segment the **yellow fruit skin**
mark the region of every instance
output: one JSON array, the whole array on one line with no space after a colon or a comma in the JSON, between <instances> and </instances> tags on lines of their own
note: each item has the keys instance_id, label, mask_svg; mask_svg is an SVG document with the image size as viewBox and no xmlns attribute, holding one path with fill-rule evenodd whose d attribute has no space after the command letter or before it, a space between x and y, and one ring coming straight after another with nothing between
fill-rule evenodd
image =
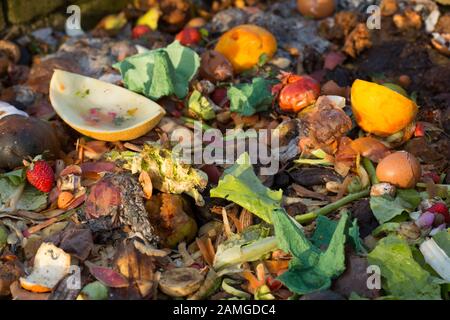
<instances>
[{"instance_id":1,"label":"yellow fruit skin","mask_svg":"<svg viewBox=\"0 0 450 320\"><path fill-rule=\"evenodd\" d=\"M250 69L257 64L261 55L265 53L270 59L273 56L277 49L277 43L275 37L270 32L263 28L255 25L241 25L231 29L221 36L215 48L215 50L221 53L230 61L233 66L234 72L237 73Z\"/></svg>"},{"instance_id":2,"label":"yellow fruit skin","mask_svg":"<svg viewBox=\"0 0 450 320\"><path fill-rule=\"evenodd\" d=\"M157 125L161 119L164 115L162 112L157 118L153 118L148 121L137 126L133 128L127 128L123 130L117 131L96 131L86 130L85 128L81 128L71 123L67 122L73 129L79 132L84 135L92 138L98 140L114 142L119 141L126 141L135 139L144 135Z\"/></svg>"},{"instance_id":3,"label":"yellow fruit skin","mask_svg":"<svg viewBox=\"0 0 450 320\"><path fill-rule=\"evenodd\" d=\"M403 129L414 120L418 110L417 105L411 100L392 90L378 84L357 79L353 84L351 90L351 100L352 110L357 123L365 131L380 136L389 136Z\"/></svg>"}]
</instances>

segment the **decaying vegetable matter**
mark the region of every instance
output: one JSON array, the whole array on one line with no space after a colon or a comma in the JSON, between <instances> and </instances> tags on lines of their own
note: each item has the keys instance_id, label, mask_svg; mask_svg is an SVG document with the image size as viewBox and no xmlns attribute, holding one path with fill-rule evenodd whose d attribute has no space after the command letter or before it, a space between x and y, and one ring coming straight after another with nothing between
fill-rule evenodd
<instances>
[{"instance_id":1,"label":"decaying vegetable matter","mask_svg":"<svg viewBox=\"0 0 450 320\"><path fill-rule=\"evenodd\" d=\"M125 9L103 17L92 30L60 32L51 28L34 31L10 30L0 44L0 299L33 300L112 300L125 299L154 300L305 300L328 299L450 300L450 114L449 3L445 0L333 1L323 0L149 1L131 1ZM381 29L373 25L367 10L370 4L380 5ZM376 265L380 270L380 288L366 286L372 278L367 268ZM75 289L71 284L75 275L80 282Z\"/></svg>"}]
</instances>

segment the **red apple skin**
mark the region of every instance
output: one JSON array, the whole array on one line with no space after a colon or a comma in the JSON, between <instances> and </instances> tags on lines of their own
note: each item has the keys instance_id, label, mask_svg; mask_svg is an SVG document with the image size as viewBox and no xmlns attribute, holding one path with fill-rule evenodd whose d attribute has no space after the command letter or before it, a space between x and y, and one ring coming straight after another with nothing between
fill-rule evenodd
<instances>
[{"instance_id":1,"label":"red apple skin","mask_svg":"<svg viewBox=\"0 0 450 320\"><path fill-rule=\"evenodd\" d=\"M141 37L145 34L152 31L148 26L144 25L138 25L134 27L132 31L132 39L136 39Z\"/></svg>"},{"instance_id":2,"label":"red apple skin","mask_svg":"<svg viewBox=\"0 0 450 320\"><path fill-rule=\"evenodd\" d=\"M320 85L317 81L312 78L308 76L296 76L293 82L290 78L288 82L281 90L278 98L280 107L284 111L289 111L298 112L302 109L310 105L316 101L320 94Z\"/></svg>"},{"instance_id":3,"label":"red apple skin","mask_svg":"<svg viewBox=\"0 0 450 320\"><path fill-rule=\"evenodd\" d=\"M201 39L201 34L196 28L188 27L180 31L175 37L175 39L179 41L182 45L187 46L195 45L199 43Z\"/></svg>"}]
</instances>

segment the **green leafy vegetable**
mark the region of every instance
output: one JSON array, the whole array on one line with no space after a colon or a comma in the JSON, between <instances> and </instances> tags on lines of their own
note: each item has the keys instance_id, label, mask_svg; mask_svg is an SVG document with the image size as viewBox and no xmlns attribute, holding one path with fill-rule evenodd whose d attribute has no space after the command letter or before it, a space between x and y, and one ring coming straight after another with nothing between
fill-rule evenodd
<instances>
[{"instance_id":1,"label":"green leafy vegetable","mask_svg":"<svg viewBox=\"0 0 450 320\"><path fill-rule=\"evenodd\" d=\"M351 226L349 227L348 232L349 239L357 253L362 254L368 253L367 252L361 240L359 231L359 227L357 223L357 219L354 219Z\"/></svg>"},{"instance_id":2,"label":"green leafy vegetable","mask_svg":"<svg viewBox=\"0 0 450 320\"><path fill-rule=\"evenodd\" d=\"M25 180L25 173L24 169L20 169L12 171L0 175L0 178L5 177L3 178L8 178L11 183L15 186L18 186L22 184Z\"/></svg>"},{"instance_id":3,"label":"green leafy vegetable","mask_svg":"<svg viewBox=\"0 0 450 320\"><path fill-rule=\"evenodd\" d=\"M280 209L275 211L272 217L276 235L280 248L285 251L290 252L293 257L290 263L288 271L284 272L279 278L290 290L298 294L305 294L326 289L331 286L331 280L341 274L345 268L345 262L344 247L346 238L345 233L345 229L348 217L348 213L344 212L341 217L329 242L328 248L323 252L309 241L298 226L294 219L290 218L284 210ZM331 229L331 224L327 222L322 228Z\"/></svg>"},{"instance_id":4,"label":"green leafy vegetable","mask_svg":"<svg viewBox=\"0 0 450 320\"><path fill-rule=\"evenodd\" d=\"M41 192L32 186L27 184L23 181L19 184L15 184L21 181L20 174L18 171L14 171L0 177L0 212L4 211L7 212L12 212L16 210L39 211L43 209L47 206L47 194L42 192Z\"/></svg>"},{"instance_id":5,"label":"green leafy vegetable","mask_svg":"<svg viewBox=\"0 0 450 320\"><path fill-rule=\"evenodd\" d=\"M212 106L210 101L205 97L201 95L201 94L198 90L194 90L191 95L189 99L188 104L189 110L195 113L196 115L205 120L210 120L215 118L215 112Z\"/></svg>"},{"instance_id":6,"label":"green leafy vegetable","mask_svg":"<svg viewBox=\"0 0 450 320\"><path fill-rule=\"evenodd\" d=\"M156 49L129 57L113 66L121 72L126 87L131 90L145 95L156 100L164 96L168 96L174 94L181 99L187 95L189 82L195 75L200 64L200 58L192 49L182 46L177 40L165 48Z\"/></svg>"},{"instance_id":7,"label":"green leafy vegetable","mask_svg":"<svg viewBox=\"0 0 450 320\"><path fill-rule=\"evenodd\" d=\"M379 266L381 271L381 275L384 279L383 288L391 295L398 299L440 299L440 287L436 280L415 261L413 257L412 252L406 240L401 239L396 236L391 235L381 239L373 251L369 253L368 258L369 264Z\"/></svg>"},{"instance_id":8,"label":"green leafy vegetable","mask_svg":"<svg viewBox=\"0 0 450 320\"><path fill-rule=\"evenodd\" d=\"M82 299L93 300L107 300L108 298L108 289L105 285L98 281L95 281L88 284L84 287L83 288L80 294L81 294Z\"/></svg>"},{"instance_id":9,"label":"green leafy vegetable","mask_svg":"<svg viewBox=\"0 0 450 320\"><path fill-rule=\"evenodd\" d=\"M45 209L47 206L47 194L40 191L30 185L26 185L22 194L17 204L17 209L21 210L32 211L39 211Z\"/></svg>"},{"instance_id":10,"label":"green leafy vegetable","mask_svg":"<svg viewBox=\"0 0 450 320\"><path fill-rule=\"evenodd\" d=\"M197 205L204 205L204 201L199 191L205 188L208 180L207 176L203 171L195 169L189 165L184 163L170 150L161 148L158 144L146 144L141 152L123 151L113 151L107 154L106 158L111 161L116 161L125 169L130 170L134 173L144 171L148 173L152 181L153 187L163 192L178 194L185 193L191 196L195 199Z\"/></svg>"},{"instance_id":11,"label":"green leafy vegetable","mask_svg":"<svg viewBox=\"0 0 450 320\"><path fill-rule=\"evenodd\" d=\"M437 233L433 236L433 239L437 244L446 254L446 255L450 257L450 233L448 230L444 230Z\"/></svg>"},{"instance_id":12,"label":"green leafy vegetable","mask_svg":"<svg viewBox=\"0 0 450 320\"><path fill-rule=\"evenodd\" d=\"M395 198L391 198L383 196L371 197L370 200L370 206L373 213L376 218L380 224L382 224L389 221L395 217L401 215L405 211L411 211L415 209L419 204L421 200L420 195L417 191L410 189L412 190L398 190Z\"/></svg>"},{"instance_id":13,"label":"green leafy vegetable","mask_svg":"<svg viewBox=\"0 0 450 320\"><path fill-rule=\"evenodd\" d=\"M324 216L319 216L316 221L317 225L316 224L316 229L313 235L310 239L315 246L319 248L326 248L329 244L337 226L338 222L330 219Z\"/></svg>"},{"instance_id":14,"label":"green leafy vegetable","mask_svg":"<svg viewBox=\"0 0 450 320\"><path fill-rule=\"evenodd\" d=\"M271 82L260 77L258 77L253 79L252 84L239 84L229 88L227 94L230 101L230 109L232 112L236 112L244 116L250 116L258 112L266 111L271 104L272 100L272 95L269 87Z\"/></svg>"},{"instance_id":15,"label":"green leafy vegetable","mask_svg":"<svg viewBox=\"0 0 450 320\"><path fill-rule=\"evenodd\" d=\"M225 170L219 182L218 186L210 190L210 196L227 199L241 206L259 217L270 224L272 211L281 208L282 190L274 191L264 186L254 172L250 160L248 153L242 153L239 157L234 165Z\"/></svg>"}]
</instances>

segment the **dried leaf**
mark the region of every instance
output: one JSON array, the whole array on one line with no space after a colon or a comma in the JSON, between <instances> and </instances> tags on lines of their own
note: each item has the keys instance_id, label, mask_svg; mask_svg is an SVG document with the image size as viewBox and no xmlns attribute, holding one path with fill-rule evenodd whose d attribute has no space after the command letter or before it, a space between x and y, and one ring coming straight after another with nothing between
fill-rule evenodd
<instances>
[{"instance_id":1,"label":"dried leaf","mask_svg":"<svg viewBox=\"0 0 450 320\"><path fill-rule=\"evenodd\" d=\"M98 266L86 260L85 264L89 269L90 273L99 281L105 285L112 288L120 288L129 287L129 282L123 275L116 271L110 268Z\"/></svg>"}]
</instances>

